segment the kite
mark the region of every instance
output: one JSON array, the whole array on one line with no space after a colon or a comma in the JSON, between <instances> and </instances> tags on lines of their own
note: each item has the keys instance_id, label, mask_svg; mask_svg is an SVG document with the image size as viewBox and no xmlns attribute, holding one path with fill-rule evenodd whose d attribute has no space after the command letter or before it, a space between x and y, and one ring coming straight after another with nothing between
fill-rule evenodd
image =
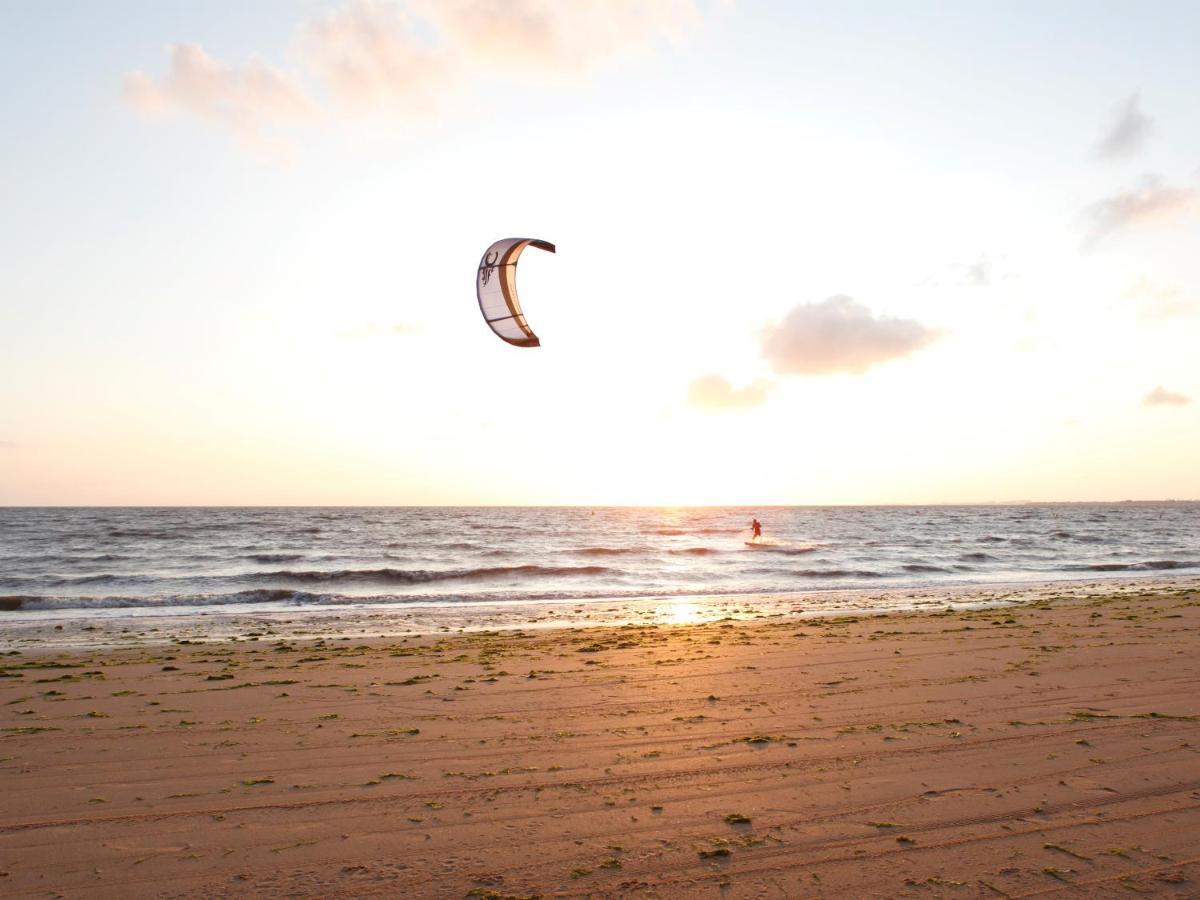
<instances>
[{"instance_id":1,"label":"kite","mask_svg":"<svg viewBox=\"0 0 1200 900\"><path fill-rule=\"evenodd\" d=\"M485 320L494 333L508 343L520 347L538 347L541 343L528 324L519 303L516 287L516 269L518 260L527 245L555 254L555 245L542 240L523 238L506 238L495 242L487 250L481 260L477 274L477 295L479 306Z\"/></svg>"}]
</instances>

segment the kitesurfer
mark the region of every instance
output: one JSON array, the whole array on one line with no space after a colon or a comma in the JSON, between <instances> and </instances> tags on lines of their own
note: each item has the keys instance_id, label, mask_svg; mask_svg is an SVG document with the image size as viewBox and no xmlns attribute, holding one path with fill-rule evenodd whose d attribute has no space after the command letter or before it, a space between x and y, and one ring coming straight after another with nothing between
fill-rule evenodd
<instances>
[{"instance_id":1,"label":"kitesurfer","mask_svg":"<svg viewBox=\"0 0 1200 900\"><path fill-rule=\"evenodd\" d=\"M755 517L752 520L751 526L753 534L753 540L756 541L761 538L762 532L762 527L760 522Z\"/></svg>"}]
</instances>

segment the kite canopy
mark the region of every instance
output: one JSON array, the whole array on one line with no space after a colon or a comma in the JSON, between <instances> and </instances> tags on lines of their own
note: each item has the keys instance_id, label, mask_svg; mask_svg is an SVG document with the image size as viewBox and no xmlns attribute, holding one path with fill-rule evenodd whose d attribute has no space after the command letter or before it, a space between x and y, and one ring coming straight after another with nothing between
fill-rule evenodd
<instances>
[{"instance_id":1,"label":"kite canopy","mask_svg":"<svg viewBox=\"0 0 1200 900\"><path fill-rule=\"evenodd\" d=\"M535 239L519 238L507 238L494 242L483 255L477 274L477 297L482 314L491 329L506 342L521 347L538 347L541 343L526 321L519 302L516 287L516 268L519 257L528 245L552 253L556 252L554 244Z\"/></svg>"}]
</instances>

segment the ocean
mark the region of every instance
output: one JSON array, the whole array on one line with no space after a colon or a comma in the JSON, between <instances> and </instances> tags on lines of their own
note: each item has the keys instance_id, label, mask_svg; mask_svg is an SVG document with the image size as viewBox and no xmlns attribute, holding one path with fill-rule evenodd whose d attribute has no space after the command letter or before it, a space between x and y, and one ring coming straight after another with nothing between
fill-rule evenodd
<instances>
[{"instance_id":1,"label":"ocean","mask_svg":"<svg viewBox=\"0 0 1200 900\"><path fill-rule=\"evenodd\" d=\"M640 599L781 596L843 591L1007 584L1200 572L1200 505L1195 502L969 506L710 508L378 508L0 508L0 623L36 614L72 617L170 615L328 608L426 608L426 619L474 604L516 611L541 604L589 604ZM747 544L754 515L765 525L760 545Z\"/></svg>"}]
</instances>

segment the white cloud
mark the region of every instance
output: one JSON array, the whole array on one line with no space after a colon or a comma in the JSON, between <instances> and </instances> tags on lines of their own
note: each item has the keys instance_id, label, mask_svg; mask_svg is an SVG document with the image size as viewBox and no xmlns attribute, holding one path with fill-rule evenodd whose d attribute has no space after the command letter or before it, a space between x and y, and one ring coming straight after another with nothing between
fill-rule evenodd
<instances>
[{"instance_id":1,"label":"white cloud","mask_svg":"<svg viewBox=\"0 0 1200 900\"><path fill-rule=\"evenodd\" d=\"M663 40L683 35L702 17L694 0L352 0L338 8L299 25L294 50L309 81L253 58L239 68L220 61L195 44L172 45L170 71L160 79L139 71L125 76L124 95L137 110L149 117L169 113L191 115L234 131L249 147L270 143L269 129L283 122L312 118L327 105L345 112L383 111L401 117L434 115L458 91L498 75L529 74L572 79L628 54L649 51Z\"/></svg>"},{"instance_id":2,"label":"white cloud","mask_svg":"<svg viewBox=\"0 0 1200 900\"><path fill-rule=\"evenodd\" d=\"M1139 187L1119 193L1091 205L1082 212L1087 227L1083 243L1083 250L1092 250L1100 241L1125 230L1155 224L1169 224L1183 219L1200 208L1200 191L1190 188L1177 188L1165 184L1156 176L1146 176Z\"/></svg>"},{"instance_id":3,"label":"white cloud","mask_svg":"<svg viewBox=\"0 0 1200 900\"><path fill-rule=\"evenodd\" d=\"M1140 110L1140 96L1135 92L1118 106L1114 122L1109 130L1096 147L1095 152L1096 157L1103 160L1121 159L1131 157L1139 151L1153 132L1153 120Z\"/></svg>"},{"instance_id":4,"label":"white cloud","mask_svg":"<svg viewBox=\"0 0 1200 900\"><path fill-rule=\"evenodd\" d=\"M742 388L734 389L726 378L718 374L708 374L696 378L690 384L688 390L688 404L696 407L714 409L747 408L761 405L766 399L773 384L761 378Z\"/></svg>"},{"instance_id":5,"label":"white cloud","mask_svg":"<svg viewBox=\"0 0 1200 900\"><path fill-rule=\"evenodd\" d=\"M1190 404L1190 398L1184 395L1170 391L1159 385L1143 398L1143 406L1180 406Z\"/></svg>"},{"instance_id":6,"label":"white cloud","mask_svg":"<svg viewBox=\"0 0 1200 900\"><path fill-rule=\"evenodd\" d=\"M763 330L762 353L776 371L782 374L818 375L841 372L860 374L881 363L911 354L935 340L938 334L915 320L875 315L865 306L844 295L837 295L818 303L800 304L793 308L781 322Z\"/></svg>"},{"instance_id":7,"label":"white cloud","mask_svg":"<svg viewBox=\"0 0 1200 900\"><path fill-rule=\"evenodd\" d=\"M263 131L264 124L308 119L315 115L315 108L303 93L296 78L256 58L252 58L238 69L212 57L196 44L177 44L169 46L170 68L166 76L158 80L140 71L125 76L123 88L125 98L142 114L151 117L175 114L192 115L231 130L248 146L261 149L270 146L271 140Z\"/></svg>"}]
</instances>

